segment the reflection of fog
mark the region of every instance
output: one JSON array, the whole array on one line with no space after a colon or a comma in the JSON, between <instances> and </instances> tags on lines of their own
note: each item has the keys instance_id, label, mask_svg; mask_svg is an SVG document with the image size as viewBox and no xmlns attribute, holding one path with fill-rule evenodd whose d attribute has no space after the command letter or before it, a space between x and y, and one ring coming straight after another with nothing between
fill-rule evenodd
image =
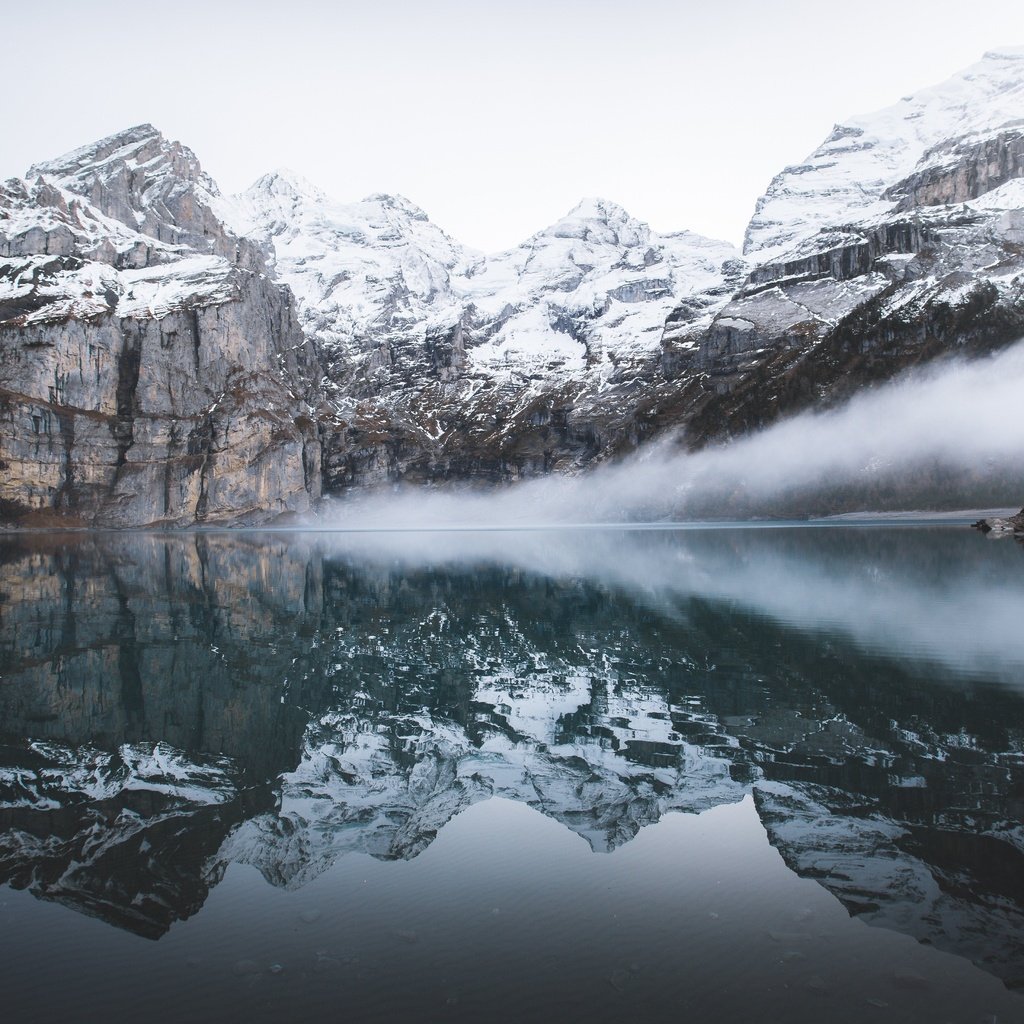
<instances>
[{"instance_id":1,"label":"reflection of fog","mask_svg":"<svg viewBox=\"0 0 1024 1024\"><path fill-rule=\"evenodd\" d=\"M1020 611L1024 604L1024 554L1010 543L991 543L963 528L843 527L762 529L610 530L337 533L321 535L322 550L378 565L394 565L409 569L471 569L475 566L511 567L555 578L579 578L600 586L618 588L655 609L667 611L692 598L726 603L798 628L839 632L871 652L934 661L959 674L992 673L1004 682L1024 684L1024 629L1020 629Z\"/></svg>"}]
</instances>

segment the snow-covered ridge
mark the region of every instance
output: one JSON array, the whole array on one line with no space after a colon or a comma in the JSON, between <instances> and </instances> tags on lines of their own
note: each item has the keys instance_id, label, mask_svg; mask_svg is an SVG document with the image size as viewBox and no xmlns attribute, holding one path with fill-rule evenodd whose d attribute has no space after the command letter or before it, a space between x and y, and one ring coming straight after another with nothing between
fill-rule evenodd
<instances>
[{"instance_id":1,"label":"snow-covered ridge","mask_svg":"<svg viewBox=\"0 0 1024 1024\"><path fill-rule=\"evenodd\" d=\"M687 232L659 236L619 206L603 199L585 199L563 218L514 249L489 258L472 268L472 274L457 281L455 286L485 320L498 327L472 355L475 365L492 369L521 360L541 361L551 350L564 352L567 365L584 366L658 351L665 319L684 297L718 288L724 279L723 265L740 255L731 245Z\"/></svg>"},{"instance_id":2,"label":"snow-covered ridge","mask_svg":"<svg viewBox=\"0 0 1024 1024\"><path fill-rule=\"evenodd\" d=\"M161 241L103 212L82 196L67 188L68 180L57 175L37 178L35 182L11 179L0 192L0 298L23 324L44 323L71 317L85 319L112 311L121 316L161 317L190 303L214 304L230 300L232 264L219 255L198 255L187 245Z\"/></svg>"},{"instance_id":3,"label":"snow-covered ridge","mask_svg":"<svg viewBox=\"0 0 1024 1024\"><path fill-rule=\"evenodd\" d=\"M462 248L428 220L420 209L402 197L375 195L356 203L338 203L295 173L279 171L262 177L244 195L215 203L215 208L236 233L262 243L279 278L290 286L297 299L304 328L326 346L356 353L366 347L377 332L422 330L422 322L436 316L457 318L449 283L450 272L465 256Z\"/></svg>"},{"instance_id":4,"label":"snow-covered ridge","mask_svg":"<svg viewBox=\"0 0 1024 1024\"><path fill-rule=\"evenodd\" d=\"M937 157L930 151L954 140L980 140L1013 125L1024 125L1024 47L988 52L982 60L943 83L917 92L876 113L855 117L837 126L825 142L800 165L789 167L779 174L759 201L746 234L744 252L760 263L779 259L824 228L868 222L888 214L897 203L883 193Z\"/></svg>"},{"instance_id":5,"label":"snow-covered ridge","mask_svg":"<svg viewBox=\"0 0 1024 1024\"><path fill-rule=\"evenodd\" d=\"M175 309L230 301L235 291L231 272L240 264L239 241L226 233L210 208L219 192L189 149L163 138L151 125L140 125L31 168L24 179L9 179L0 189L0 321L13 320L23 325L52 323L71 318L90 319L110 312L122 317L162 318Z\"/></svg>"},{"instance_id":6,"label":"snow-covered ridge","mask_svg":"<svg viewBox=\"0 0 1024 1024\"><path fill-rule=\"evenodd\" d=\"M41 178L69 192L82 196L105 215L162 242L187 244L202 251L211 251L218 226L209 212L210 203L220 194L216 184L202 170L196 155L181 143L166 139L151 124L142 124L80 148L55 159L34 165L27 173L26 179L31 182Z\"/></svg>"},{"instance_id":7,"label":"snow-covered ridge","mask_svg":"<svg viewBox=\"0 0 1024 1024\"><path fill-rule=\"evenodd\" d=\"M585 199L564 217L509 251L488 256L464 247L431 222L420 208L402 196L374 195L356 203L338 203L292 172L277 172L261 178L245 194L214 205L234 231L262 242L279 276L296 294L304 327L329 348L354 358L390 339L423 343L429 334L463 325L470 332L469 357L472 366L485 373L544 364L577 371L606 356L657 350L666 316L684 296L722 285L722 264L739 256L731 245L687 232L659 236L616 204L600 199Z\"/></svg>"}]
</instances>

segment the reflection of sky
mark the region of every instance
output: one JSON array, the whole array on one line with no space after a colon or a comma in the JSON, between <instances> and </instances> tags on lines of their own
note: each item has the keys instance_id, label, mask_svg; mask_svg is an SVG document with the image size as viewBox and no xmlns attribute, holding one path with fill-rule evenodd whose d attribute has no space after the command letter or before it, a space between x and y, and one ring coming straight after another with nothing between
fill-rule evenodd
<instances>
[{"instance_id":1,"label":"reflection of sky","mask_svg":"<svg viewBox=\"0 0 1024 1024\"><path fill-rule=\"evenodd\" d=\"M805 1021L982 1019L982 1011L1010 1021L1019 1010L1019 998L964 959L944 955L906 935L865 926L818 884L794 875L769 843L750 799L697 815L671 814L610 855L594 856L582 839L529 807L498 799L476 804L446 825L429 848L412 861L383 862L360 856L346 857L297 893L269 887L252 868L233 864L198 915L177 925L155 944L19 892L4 893L5 934L18 942L4 950L15 969L5 972L5 1008L13 1020L74 1019L84 1005L111 1018L236 1020L335 1019L342 1005L346 1020L675 1020L684 1006L695 1019ZM61 980L61 984L40 984L39 965ZM866 1000L886 1003L887 1017ZM916 982L901 986L895 972Z\"/></svg>"},{"instance_id":2,"label":"reflection of sky","mask_svg":"<svg viewBox=\"0 0 1024 1024\"><path fill-rule=\"evenodd\" d=\"M798 528L788 529L718 529L650 532L613 530L501 532L362 533L318 535L316 543L355 562L388 563L406 568L467 568L486 565L515 567L555 578L576 578L621 590L663 611L693 597L730 602L744 609L801 628L841 633L872 653L934 661L960 676L983 672L1008 683L1024 683L1024 631L1019 627L1024 600L1024 555L1012 541L991 542L964 528Z\"/></svg>"}]
</instances>

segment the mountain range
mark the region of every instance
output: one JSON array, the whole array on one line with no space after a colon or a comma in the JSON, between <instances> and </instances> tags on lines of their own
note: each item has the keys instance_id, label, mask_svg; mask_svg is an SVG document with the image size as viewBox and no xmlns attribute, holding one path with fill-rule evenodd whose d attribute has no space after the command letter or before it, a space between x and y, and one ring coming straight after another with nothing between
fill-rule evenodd
<instances>
[{"instance_id":1,"label":"mountain range","mask_svg":"<svg viewBox=\"0 0 1024 1024\"><path fill-rule=\"evenodd\" d=\"M404 197L380 194L340 204L291 171L268 173L241 196L224 196L189 149L143 124L34 167L0 187L0 519L18 523L122 526L256 523L315 511L322 497L399 483L507 482L551 472L577 472L665 437L688 449L722 443L808 408L828 407L906 368L952 354L980 355L1024 337L1024 48L996 51L946 82L838 126L805 162L783 169L758 201L742 249L688 232L659 235L607 199L585 199L557 222L505 253L486 255L461 246Z\"/></svg>"}]
</instances>

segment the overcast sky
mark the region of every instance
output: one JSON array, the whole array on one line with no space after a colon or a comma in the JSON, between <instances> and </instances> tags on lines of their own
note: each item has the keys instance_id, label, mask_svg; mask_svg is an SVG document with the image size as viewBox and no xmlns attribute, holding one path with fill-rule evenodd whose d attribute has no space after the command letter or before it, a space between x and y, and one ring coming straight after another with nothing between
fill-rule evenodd
<instances>
[{"instance_id":1,"label":"overcast sky","mask_svg":"<svg viewBox=\"0 0 1024 1024\"><path fill-rule=\"evenodd\" d=\"M144 120L191 147L225 192L240 191L267 170L290 166L342 201L381 191L404 193L461 242L489 251L510 247L561 216L584 195L613 199L661 232L688 228L738 243L757 197L782 166L799 161L819 144L838 120L885 106L974 62L988 49L1024 44L1024 2L991 0L970 6L961 0L699 0L476 0L286 0L181 0L164 6L117 0L50 0L46 3L6 5L0 17L6 99L0 123L0 178L23 173L30 164Z\"/></svg>"}]
</instances>

